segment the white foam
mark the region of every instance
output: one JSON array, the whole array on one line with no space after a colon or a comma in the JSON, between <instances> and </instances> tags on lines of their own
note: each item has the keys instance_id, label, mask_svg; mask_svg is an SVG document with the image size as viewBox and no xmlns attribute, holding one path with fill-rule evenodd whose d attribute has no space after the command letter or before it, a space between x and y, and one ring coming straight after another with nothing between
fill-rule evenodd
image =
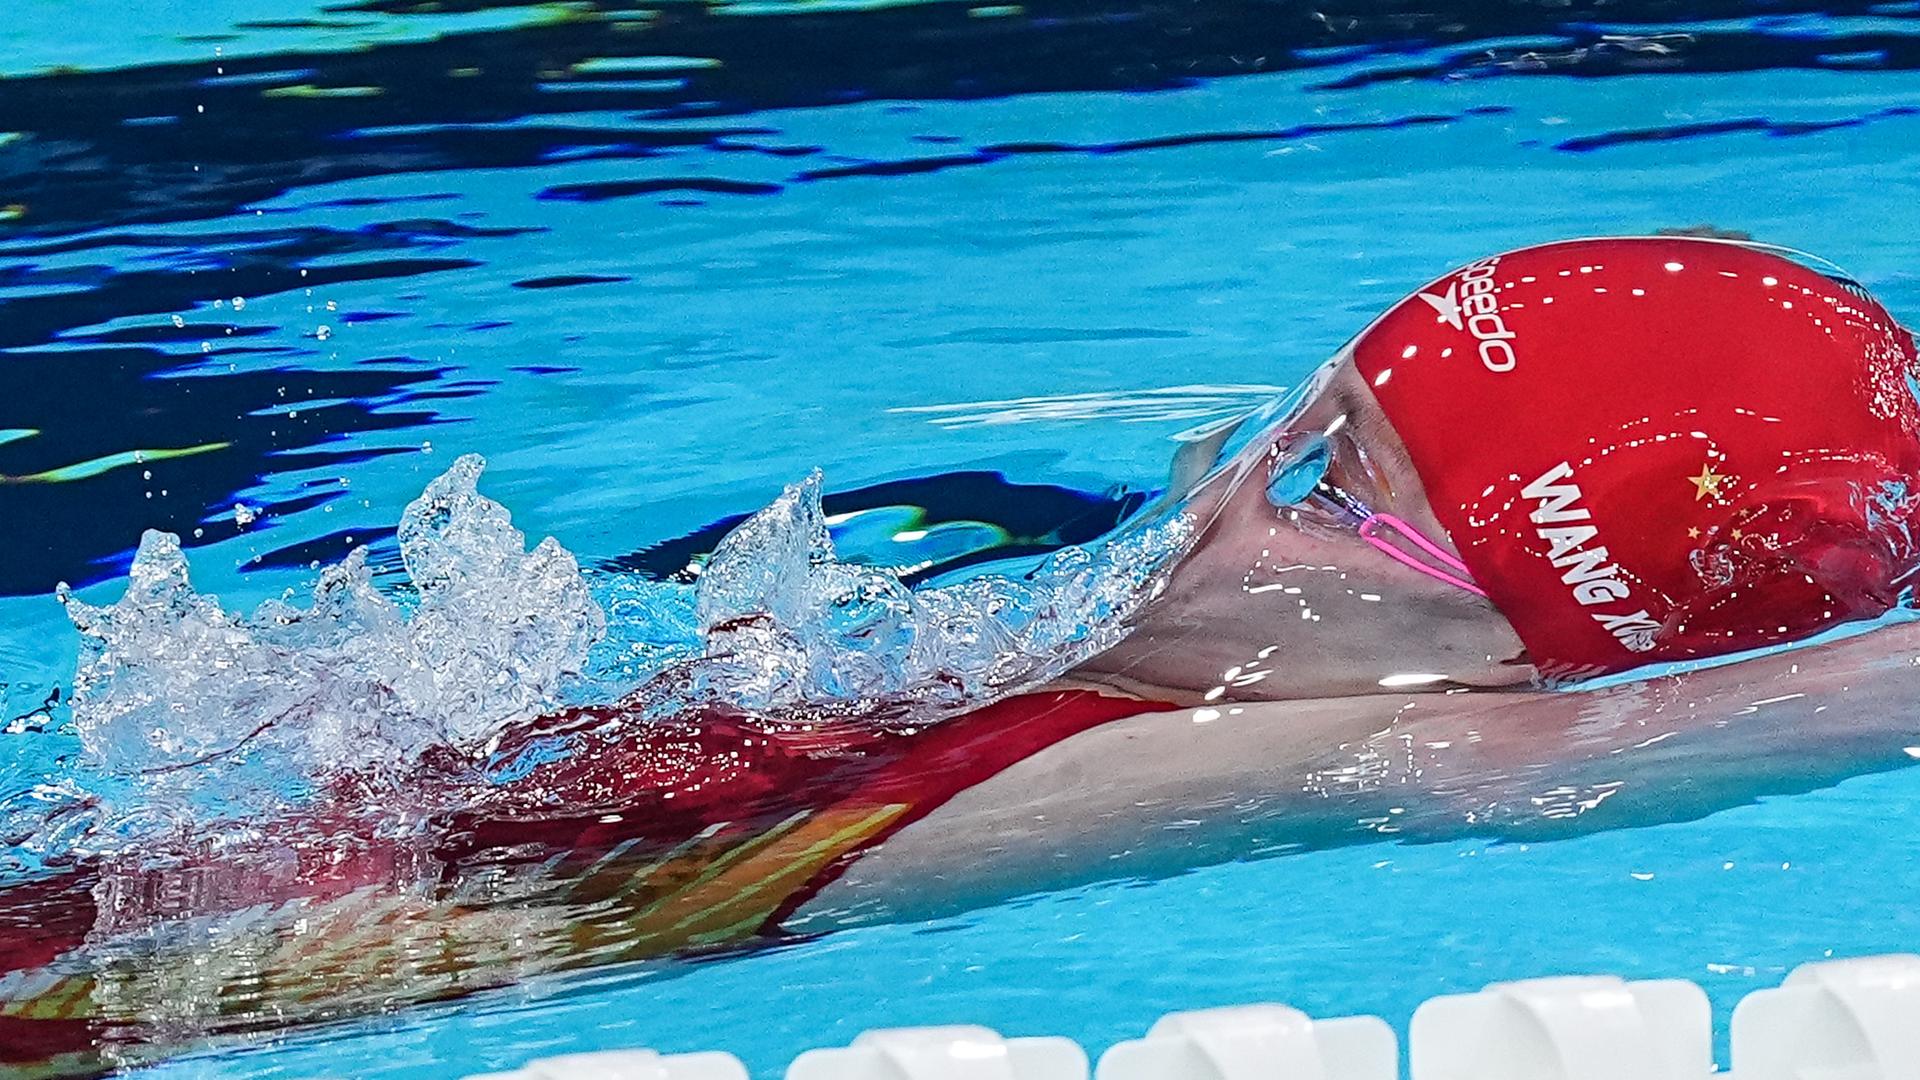
<instances>
[{"instance_id":1,"label":"white foam","mask_svg":"<svg viewBox=\"0 0 1920 1080\"><path fill-rule=\"evenodd\" d=\"M275 599L242 616L193 588L177 537L149 530L141 539L124 597L112 605L90 606L62 592L71 618L85 639L70 704L89 767L134 782L144 803L215 805L236 813L255 812L297 795L305 784L349 770L376 775L409 764L431 746L474 749L504 726L553 707L563 679L579 670L605 622L571 555L550 537L529 551L504 508L476 492L482 459L462 457L405 510L397 535L411 590L398 601L374 589L363 548L322 573L307 608Z\"/></svg>"},{"instance_id":2,"label":"white foam","mask_svg":"<svg viewBox=\"0 0 1920 1080\"><path fill-rule=\"evenodd\" d=\"M121 600L97 607L60 593L85 641L70 704L85 756L76 774L104 810L92 831L126 839L189 833L219 818L238 828L350 773L361 786L404 783L430 750L478 761L502 730L568 703L606 704L622 695L635 717L681 719L716 699L773 724L811 721L826 711L902 726L920 726L1053 677L1124 637L1133 613L1191 537L1191 523L1177 514L1126 532L1095 551L1062 548L1022 577L982 575L944 586L909 589L893 571L839 560L822 511L819 473L801 480L722 539L693 587L611 575L590 588L574 557L550 537L529 551L505 508L477 491L484 460L463 456L404 511L397 534L408 583L390 594L375 587L364 548L321 573L308 606L274 600L243 616L194 589L176 536L145 533Z\"/></svg>"}]
</instances>

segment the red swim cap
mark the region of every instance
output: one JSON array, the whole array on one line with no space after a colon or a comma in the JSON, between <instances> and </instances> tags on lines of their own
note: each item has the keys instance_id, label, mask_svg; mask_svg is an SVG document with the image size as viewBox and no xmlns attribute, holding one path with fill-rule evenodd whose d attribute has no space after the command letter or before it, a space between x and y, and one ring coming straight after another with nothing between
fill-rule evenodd
<instances>
[{"instance_id":1,"label":"red swim cap","mask_svg":"<svg viewBox=\"0 0 1920 1080\"><path fill-rule=\"evenodd\" d=\"M1391 309L1355 341L1353 358L1408 448L1433 508L1474 577L1514 627L1543 677L1567 681L1663 660L1704 657L1799 638L1839 621L1875 617L1891 607L1920 556L1910 529L1920 493L1920 420L1913 337L1864 292L1786 258L1732 243L1675 238L1568 241L1487 258L1446 276Z\"/></svg>"}]
</instances>

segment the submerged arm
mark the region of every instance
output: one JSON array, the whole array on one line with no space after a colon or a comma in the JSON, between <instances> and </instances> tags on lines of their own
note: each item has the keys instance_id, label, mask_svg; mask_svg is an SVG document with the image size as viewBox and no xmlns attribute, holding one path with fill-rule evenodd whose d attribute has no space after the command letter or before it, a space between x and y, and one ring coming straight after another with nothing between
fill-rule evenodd
<instances>
[{"instance_id":1,"label":"submerged arm","mask_svg":"<svg viewBox=\"0 0 1920 1080\"><path fill-rule=\"evenodd\" d=\"M802 912L801 926L953 912L1009 895L1120 877L1158 875L1240 858L1359 842L1389 831L1414 840L1470 835L1533 837L1701 816L1771 793L1802 790L1912 761L1903 751L1920 725L1909 703L1920 690L1920 625L1906 625L1741 663L1593 691L1390 695L1208 707L1120 719L1060 742L971 787L865 856Z\"/></svg>"}]
</instances>

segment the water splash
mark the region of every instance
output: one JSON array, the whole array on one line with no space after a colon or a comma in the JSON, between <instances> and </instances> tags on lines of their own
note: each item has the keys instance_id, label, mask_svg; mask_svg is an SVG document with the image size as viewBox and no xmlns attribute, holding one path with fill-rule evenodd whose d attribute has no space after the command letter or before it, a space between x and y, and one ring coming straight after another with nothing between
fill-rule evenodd
<instances>
[{"instance_id":1,"label":"water splash","mask_svg":"<svg viewBox=\"0 0 1920 1080\"><path fill-rule=\"evenodd\" d=\"M393 776L432 747L472 751L501 728L555 706L563 679L579 671L605 620L570 554L550 537L529 551L504 508L476 492L482 459L463 456L406 509L399 528L400 549L412 589L397 601L374 589L364 548L323 572L305 609L278 599L243 617L193 589L177 537L149 530L140 541L125 596L112 605L92 606L60 593L85 642L71 697L74 726L92 770L132 781L143 805L243 815L269 810L342 773Z\"/></svg>"},{"instance_id":2,"label":"water splash","mask_svg":"<svg viewBox=\"0 0 1920 1080\"><path fill-rule=\"evenodd\" d=\"M349 777L356 787L401 791L431 753L439 776L448 760L481 760L501 732L559 706L621 699L639 717L680 721L716 700L772 724L809 721L829 712L915 727L1050 679L1123 638L1133 612L1163 585L1165 567L1191 539L1191 524L1178 515L1129 530L1097 549L1063 548L1020 577L987 574L911 590L890 570L840 560L828 529L814 472L722 539L693 587L613 575L589 584L573 556L550 537L529 551L505 508L477 492L483 459L467 455L407 507L397 533L408 585L392 596L375 588L363 548L321 574L308 607L276 599L243 616L193 588L177 537L153 531L144 535L122 599L97 607L60 593L85 641L70 704L83 752L86 791L64 799L66 833L84 819L96 845L203 831L211 820L248 828ZM434 808L412 798L404 809L421 816Z\"/></svg>"},{"instance_id":3,"label":"water splash","mask_svg":"<svg viewBox=\"0 0 1920 1080\"><path fill-rule=\"evenodd\" d=\"M710 691L757 713L780 714L840 703L970 707L1052 678L1124 637L1133 611L1163 583L1162 569L1190 540L1191 524L1179 515L1121 535L1094 552L1077 547L1061 548L1025 577L982 575L950 585L908 589L891 570L839 561L821 508L821 478L817 472L785 490L772 504L736 528L719 544L700 577L694 615L704 644L705 681Z\"/></svg>"}]
</instances>

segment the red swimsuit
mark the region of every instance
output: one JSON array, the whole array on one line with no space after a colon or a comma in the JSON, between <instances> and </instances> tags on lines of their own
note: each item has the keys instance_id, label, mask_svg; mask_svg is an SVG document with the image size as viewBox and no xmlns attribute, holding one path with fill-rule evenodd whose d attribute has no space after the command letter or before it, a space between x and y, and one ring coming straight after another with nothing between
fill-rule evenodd
<instances>
[{"instance_id":1,"label":"red swimsuit","mask_svg":"<svg viewBox=\"0 0 1920 1080\"><path fill-rule=\"evenodd\" d=\"M0 905L0 1076L100 1073L99 1043L119 1045L118 1057L160 1055L162 1030L221 1031L345 1015L387 1005L452 996L556 970L728 946L763 938L863 852L965 789L1046 747L1107 721L1169 706L1066 690L1010 699L910 735L834 722L809 731L762 732L735 716L716 714L696 726L638 726L610 707L547 717L506 738L496 756L515 777L444 823L431 847L351 833L345 817L317 816L274 852L153 871L88 866L6 891ZM213 980L189 1007L168 984L214 945L165 928L212 917L217 928L240 925L241 945L223 937L217 950L250 957L230 986Z\"/></svg>"}]
</instances>

